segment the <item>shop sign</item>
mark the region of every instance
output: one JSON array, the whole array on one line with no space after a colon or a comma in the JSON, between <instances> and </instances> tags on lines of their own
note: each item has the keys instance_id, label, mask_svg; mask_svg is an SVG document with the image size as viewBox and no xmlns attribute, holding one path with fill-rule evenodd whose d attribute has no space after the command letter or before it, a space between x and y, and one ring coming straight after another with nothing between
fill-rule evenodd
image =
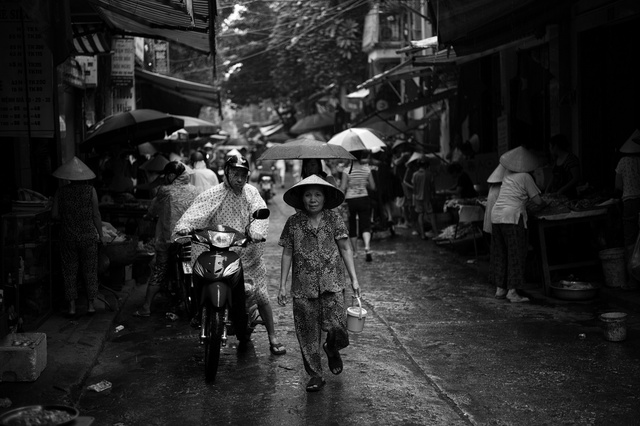
<instances>
[{"instance_id":1,"label":"shop sign","mask_svg":"<svg viewBox=\"0 0 640 426\"><path fill-rule=\"evenodd\" d=\"M133 110L136 108L135 99L135 86L119 86L112 89L113 102L112 103L113 107L112 114L116 114L121 112L125 112Z\"/></svg>"},{"instance_id":2,"label":"shop sign","mask_svg":"<svg viewBox=\"0 0 640 426\"><path fill-rule=\"evenodd\" d=\"M86 88L94 88L97 86L98 76L97 58L94 56L76 56L75 60L76 59L79 63L83 71L84 77L84 83Z\"/></svg>"},{"instance_id":3,"label":"shop sign","mask_svg":"<svg viewBox=\"0 0 640 426\"><path fill-rule=\"evenodd\" d=\"M135 60L135 55L134 38L117 38L113 40L113 51L111 73L112 83L117 86L130 86L134 84Z\"/></svg>"},{"instance_id":4,"label":"shop sign","mask_svg":"<svg viewBox=\"0 0 640 426\"><path fill-rule=\"evenodd\" d=\"M25 16L23 22L19 2L0 1L0 56L3 61L2 73L0 73L0 137L42 137L49 138L54 136L55 122L53 98L53 62L51 52L46 46L44 39L36 24Z\"/></svg>"},{"instance_id":5,"label":"shop sign","mask_svg":"<svg viewBox=\"0 0 640 426\"><path fill-rule=\"evenodd\" d=\"M166 75L169 73L169 56L168 43L164 41L154 41L153 45L154 59L154 72Z\"/></svg>"},{"instance_id":6,"label":"shop sign","mask_svg":"<svg viewBox=\"0 0 640 426\"><path fill-rule=\"evenodd\" d=\"M63 63L62 68L62 74L63 82L70 86L82 89L85 87L84 78L84 72L80 63L75 59L70 57Z\"/></svg>"}]
</instances>

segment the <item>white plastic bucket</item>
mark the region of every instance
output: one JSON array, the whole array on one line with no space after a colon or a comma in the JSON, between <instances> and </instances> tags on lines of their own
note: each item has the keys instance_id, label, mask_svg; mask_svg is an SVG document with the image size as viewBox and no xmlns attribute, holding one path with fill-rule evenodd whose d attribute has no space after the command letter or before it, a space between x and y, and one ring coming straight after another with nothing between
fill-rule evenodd
<instances>
[{"instance_id":1,"label":"white plastic bucket","mask_svg":"<svg viewBox=\"0 0 640 426\"><path fill-rule=\"evenodd\" d=\"M360 298L356 297L358 304L357 308L353 306L347 308L347 328L349 332L359 333L363 331L365 321L367 313L367 311L362 308Z\"/></svg>"},{"instance_id":2,"label":"white plastic bucket","mask_svg":"<svg viewBox=\"0 0 640 426\"><path fill-rule=\"evenodd\" d=\"M609 341L616 342L625 340L627 336L626 321L627 314L620 312L612 312L608 313L600 314L600 318L604 323L604 338Z\"/></svg>"}]
</instances>

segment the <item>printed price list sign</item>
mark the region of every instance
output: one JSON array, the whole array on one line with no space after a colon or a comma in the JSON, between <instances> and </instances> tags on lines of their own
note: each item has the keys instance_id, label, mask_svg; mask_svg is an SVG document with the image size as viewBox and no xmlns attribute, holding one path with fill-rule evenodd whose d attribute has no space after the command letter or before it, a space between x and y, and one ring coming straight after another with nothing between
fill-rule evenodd
<instances>
[{"instance_id":1,"label":"printed price list sign","mask_svg":"<svg viewBox=\"0 0 640 426\"><path fill-rule=\"evenodd\" d=\"M32 137L54 137L53 103L53 71L51 54L44 42L43 37L35 24L26 17L22 19L19 3L0 0L0 56L3 62L0 77L0 137L13 136L28 137L30 132Z\"/></svg>"}]
</instances>

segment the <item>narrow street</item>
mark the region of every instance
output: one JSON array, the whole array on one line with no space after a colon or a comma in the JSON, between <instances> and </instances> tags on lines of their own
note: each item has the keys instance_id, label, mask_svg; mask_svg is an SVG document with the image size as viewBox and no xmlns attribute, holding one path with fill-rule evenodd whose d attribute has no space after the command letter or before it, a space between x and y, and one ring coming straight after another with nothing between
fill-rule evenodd
<instances>
[{"instance_id":1,"label":"narrow street","mask_svg":"<svg viewBox=\"0 0 640 426\"><path fill-rule=\"evenodd\" d=\"M640 418L638 382L640 375L640 326L637 315L629 315L627 342L615 343L604 341L598 314L616 309L600 299L589 302L569 303L543 297L538 288L532 289L533 304L515 304L495 299L484 268L465 262L469 258L411 236L409 230L399 228L397 237L373 240L374 260L366 264L362 253L356 260L367 316L363 334L351 334L351 345L342 352L346 369L337 377L326 370L327 385L320 393L306 393L304 387L307 381L294 332L291 305L282 308L275 303L279 278L281 249L276 243L286 219L294 211L282 201L282 188L271 202L270 232L266 251L270 291L277 330L289 353L279 358L270 354L264 327L257 328L250 351L238 356L234 344L223 349L216 383L204 383L203 349L198 343L197 334L183 317L174 323L165 317L167 301L161 296L155 299L150 319L131 316L143 299L145 286L140 284L121 311L116 323L125 326L123 331L111 334L85 385L109 380L114 387L101 393L84 390L77 408L85 415L95 417L95 425L245 424L266 425L360 424L385 425L632 425Z\"/></svg>"}]
</instances>

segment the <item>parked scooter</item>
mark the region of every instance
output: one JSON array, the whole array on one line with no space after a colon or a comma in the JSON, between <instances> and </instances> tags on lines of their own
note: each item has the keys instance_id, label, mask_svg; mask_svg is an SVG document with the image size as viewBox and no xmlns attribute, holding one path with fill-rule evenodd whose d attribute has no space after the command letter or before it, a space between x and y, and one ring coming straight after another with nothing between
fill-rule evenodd
<instances>
[{"instance_id":1,"label":"parked scooter","mask_svg":"<svg viewBox=\"0 0 640 426\"><path fill-rule=\"evenodd\" d=\"M260 194L267 204L269 201L275 194L273 190L274 183L274 177L275 167L271 167L271 169L269 172L263 169L262 165L257 166L259 175L257 184Z\"/></svg>"},{"instance_id":2,"label":"parked scooter","mask_svg":"<svg viewBox=\"0 0 640 426\"><path fill-rule=\"evenodd\" d=\"M262 241L252 240L249 235L249 226L255 219L267 219L271 213L268 209L260 209L253 213L252 218L244 233L224 225L217 225L190 232L188 236L177 237L176 241L188 238L192 244L199 244L207 247L207 251L199 255L192 268L190 258L182 258L182 268L183 274L192 278L193 282L191 288L200 312L200 341L205 347L205 380L210 381L215 380L218 368L221 347L226 347L228 336L236 335L241 344L246 343L257 324L262 324L254 294L253 283L245 281L241 261L238 254L230 250L233 247L245 247L250 243Z\"/></svg>"}]
</instances>

